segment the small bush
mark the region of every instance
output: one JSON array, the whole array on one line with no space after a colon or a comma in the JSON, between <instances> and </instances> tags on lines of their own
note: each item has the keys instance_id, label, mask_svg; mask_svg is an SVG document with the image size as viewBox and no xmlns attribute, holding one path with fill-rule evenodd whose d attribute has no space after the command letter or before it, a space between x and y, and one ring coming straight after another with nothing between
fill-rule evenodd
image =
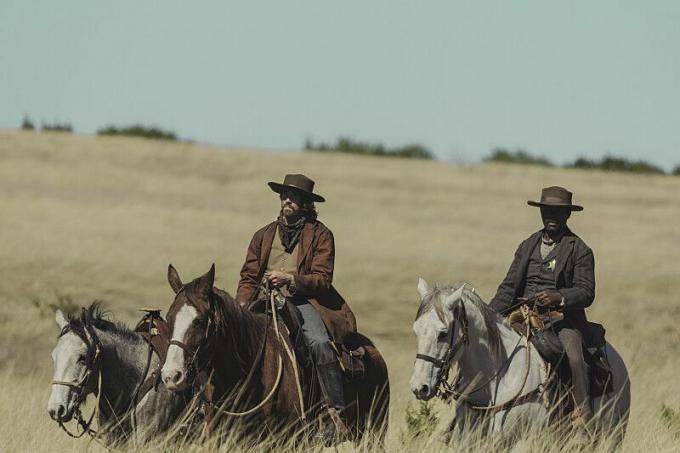
<instances>
[{"instance_id":1,"label":"small bush","mask_svg":"<svg viewBox=\"0 0 680 453\"><path fill-rule=\"evenodd\" d=\"M661 410L660 417L662 422L671 432L675 437L680 437L680 409L674 409L670 407L663 404Z\"/></svg>"},{"instance_id":2,"label":"small bush","mask_svg":"<svg viewBox=\"0 0 680 453\"><path fill-rule=\"evenodd\" d=\"M174 132L166 131L154 126L146 126L139 124L130 126L122 127L108 126L97 131L97 135L122 136L140 137L143 138L174 141L178 140L177 136Z\"/></svg>"},{"instance_id":3,"label":"small bush","mask_svg":"<svg viewBox=\"0 0 680 453\"><path fill-rule=\"evenodd\" d=\"M32 131L36 129L34 124L28 115L24 115L21 126L22 130L28 130Z\"/></svg>"},{"instance_id":4,"label":"small bush","mask_svg":"<svg viewBox=\"0 0 680 453\"><path fill-rule=\"evenodd\" d=\"M579 158L571 164L566 165L567 168L596 169L607 171L629 172L633 173L654 174L665 174L663 169L647 162L641 160L633 161L623 158L612 156L606 156L599 161L595 161L584 157Z\"/></svg>"},{"instance_id":5,"label":"small bush","mask_svg":"<svg viewBox=\"0 0 680 453\"><path fill-rule=\"evenodd\" d=\"M402 430L400 434L401 440L403 442L408 442L408 441L422 436L429 437L432 433L438 422L438 418L436 413L428 402L420 401L417 410L413 409L409 403L406 409L405 414L406 430Z\"/></svg>"},{"instance_id":6,"label":"small bush","mask_svg":"<svg viewBox=\"0 0 680 453\"><path fill-rule=\"evenodd\" d=\"M54 300L50 301L36 297L31 300L32 304L39 312L41 317L52 317L58 308L67 315L76 313L81 309L73 299L71 295L65 294L57 294Z\"/></svg>"},{"instance_id":7,"label":"small bush","mask_svg":"<svg viewBox=\"0 0 680 453\"><path fill-rule=\"evenodd\" d=\"M53 123L42 123L42 131L61 132L72 133L73 129L72 125L68 123L62 123L57 122Z\"/></svg>"},{"instance_id":8,"label":"small bush","mask_svg":"<svg viewBox=\"0 0 680 453\"><path fill-rule=\"evenodd\" d=\"M678 165L672 170L671 174L674 176L680 176L680 165Z\"/></svg>"},{"instance_id":9,"label":"small bush","mask_svg":"<svg viewBox=\"0 0 680 453\"><path fill-rule=\"evenodd\" d=\"M547 158L533 155L524 150L519 149L519 150L512 151L502 148L497 148L492 151L491 155L485 158L484 161L489 162L510 163L532 165L537 165L551 167L555 165Z\"/></svg>"},{"instance_id":10,"label":"small bush","mask_svg":"<svg viewBox=\"0 0 680 453\"><path fill-rule=\"evenodd\" d=\"M418 144L411 144L399 147L389 148L381 144L374 144L366 142L357 141L348 137L341 137L337 139L335 144L329 144L322 142L314 143L309 139L305 140L304 149L308 151L329 152L335 152L364 155L424 159L434 159L433 154L423 146Z\"/></svg>"}]
</instances>

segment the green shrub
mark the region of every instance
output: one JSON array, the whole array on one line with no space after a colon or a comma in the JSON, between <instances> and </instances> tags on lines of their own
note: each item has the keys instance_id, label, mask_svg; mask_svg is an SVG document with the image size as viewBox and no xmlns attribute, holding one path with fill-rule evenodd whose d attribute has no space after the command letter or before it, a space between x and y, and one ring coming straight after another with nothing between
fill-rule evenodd
<instances>
[{"instance_id":1,"label":"green shrub","mask_svg":"<svg viewBox=\"0 0 680 453\"><path fill-rule=\"evenodd\" d=\"M400 436L403 443L413 439L424 436L427 437L431 435L438 422L438 418L436 413L429 402L420 401L417 411L410 406L410 402L406 409L405 414L406 431L402 429Z\"/></svg>"},{"instance_id":2,"label":"green shrub","mask_svg":"<svg viewBox=\"0 0 680 453\"><path fill-rule=\"evenodd\" d=\"M547 158L533 155L524 150L518 149L520 150L511 151L504 148L497 148L492 151L491 155L484 159L485 162L511 163L520 164L537 165L551 167L555 165Z\"/></svg>"},{"instance_id":3,"label":"green shrub","mask_svg":"<svg viewBox=\"0 0 680 453\"><path fill-rule=\"evenodd\" d=\"M308 151L325 152L335 152L364 155L425 159L434 159L433 154L423 146L418 144L411 144L399 147L391 148L385 147L384 145L358 141L348 137L341 137L337 139L335 144L330 144L322 142L314 143L309 139L305 140L304 149Z\"/></svg>"},{"instance_id":4,"label":"green shrub","mask_svg":"<svg viewBox=\"0 0 680 453\"><path fill-rule=\"evenodd\" d=\"M56 122L54 123L42 123L42 130L46 131L57 132L63 132L72 133L73 129L72 125L68 123L62 123Z\"/></svg>"},{"instance_id":5,"label":"green shrub","mask_svg":"<svg viewBox=\"0 0 680 453\"><path fill-rule=\"evenodd\" d=\"M634 161L623 158L612 156L606 156L598 161L593 160L583 157L578 158L572 163L564 166L568 168L597 169L607 171L629 172L633 173L654 174L665 174L664 170L657 166L641 160Z\"/></svg>"},{"instance_id":6,"label":"green shrub","mask_svg":"<svg viewBox=\"0 0 680 453\"><path fill-rule=\"evenodd\" d=\"M28 115L24 115L21 126L22 130L31 130L31 131L35 130L35 126Z\"/></svg>"},{"instance_id":7,"label":"green shrub","mask_svg":"<svg viewBox=\"0 0 680 453\"><path fill-rule=\"evenodd\" d=\"M660 417L662 422L673 435L680 438L680 409L674 409L670 407L663 404L661 410Z\"/></svg>"},{"instance_id":8,"label":"green shrub","mask_svg":"<svg viewBox=\"0 0 680 453\"><path fill-rule=\"evenodd\" d=\"M164 140L177 141L178 139L175 133L170 131L166 131L154 126L146 126L139 124L123 127L108 126L97 131L97 135L124 136L139 137L143 138Z\"/></svg>"},{"instance_id":9,"label":"green shrub","mask_svg":"<svg viewBox=\"0 0 680 453\"><path fill-rule=\"evenodd\" d=\"M678 165L672 170L671 174L675 176L680 176L680 165Z\"/></svg>"}]
</instances>

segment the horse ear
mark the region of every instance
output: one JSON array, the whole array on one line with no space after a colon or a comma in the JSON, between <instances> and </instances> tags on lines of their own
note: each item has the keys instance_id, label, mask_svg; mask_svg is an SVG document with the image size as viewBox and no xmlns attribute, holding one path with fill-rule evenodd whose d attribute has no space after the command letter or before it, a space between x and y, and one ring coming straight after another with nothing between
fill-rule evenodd
<instances>
[{"instance_id":1,"label":"horse ear","mask_svg":"<svg viewBox=\"0 0 680 453\"><path fill-rule=\"evenodd\" d=\"M170 286L176 294L182 288L183 284L176 269L169 263L167 276Z\"/></svg>"},{"instance_id":2,"label":"horse ear","mask_svg":"<svg viewBox=\"0 0 680 453\"><path fill-rule=\"evenodd\" d=\"M212 290L214 282L215 272L215 265L214 262L208 272L198 279L196 289L199 293L206 296L209 295Z\"/></svg>"},{"instance_id":3,"label":"horse ear","mask_svg":"<svg viewBox=\"0 0 680 453\"><path fill-rule=\"evenodd\" d=\"M465 285L463 285L445 299L444 305L449 309L453 308L453 304L462 298Z\"/></svg>"},{"instance_id":4,"label":"horse ear","mask_svg":"<svg viewBox=\"0 0 680 453\"><path fill-rule=\"evenodd\" d=\"M421 299L423 299L430 290L428 283L421 277L420 277L418 281L417 288L418 293Z\"/></svg>"},{"instance_id":5,"label":"horse ear","mask_svg":"<svg viewBox=\"0 0 680 453\"><path fill-rule=\"evenodd\" d=\"M61 309L57 309L55 313L55 319L57 324L60 329L64 329L65 326L68 325L68 321Z\"/></svg>"}]
</instances>

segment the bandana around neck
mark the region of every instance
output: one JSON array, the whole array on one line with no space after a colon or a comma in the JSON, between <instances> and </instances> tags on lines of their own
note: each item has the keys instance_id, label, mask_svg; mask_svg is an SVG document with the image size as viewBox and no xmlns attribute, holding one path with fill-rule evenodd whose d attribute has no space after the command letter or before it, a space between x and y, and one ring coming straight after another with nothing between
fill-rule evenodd
<instances>
[{"instance_id":1,"label":"bandana around neck","mask_svg":"<svg viewBox=\"0 0 680 453\"><path fill-rule=\"evenodd\" d=\"M278 218L279 235L286 252L291 253L299 241L305 224L307 220L304 216L300 217L295 223L287 223L284 217L281 214Z\"/></svg>"}]
</instances>

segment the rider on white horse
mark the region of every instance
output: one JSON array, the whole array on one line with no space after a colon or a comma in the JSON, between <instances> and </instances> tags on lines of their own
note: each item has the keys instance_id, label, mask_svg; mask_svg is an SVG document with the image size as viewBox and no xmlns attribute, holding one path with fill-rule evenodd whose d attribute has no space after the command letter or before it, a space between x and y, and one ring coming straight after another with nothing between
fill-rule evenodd
<instances>
[{"instance_id":1,"label":"rider on white horse","mask_svg":"<svg viewBox=\"0 0 680 453\"><path fill-rule=\"evenodd\" d=\"M576 406L572 418L580 434L585 434L584 427L592 416L588 375L582 349L583 333L587 322L584 309L592 304L595 294L594 259L592 251L582 239L569 230L566 223L572 211L582 211L583 207L572 204L572 193L561 187L543 188L540 202L528 201L529 205L539 207L544 227L521 243L517 250L507 275L499 287L495 296L490 303L491 307L499 313L505 314L517 304L517 300L523 298L535 300L538 309L557 309L564 315L564 319L554 326L565 349L571 370L573 391Z\"/></svg>"}]
</instances>

